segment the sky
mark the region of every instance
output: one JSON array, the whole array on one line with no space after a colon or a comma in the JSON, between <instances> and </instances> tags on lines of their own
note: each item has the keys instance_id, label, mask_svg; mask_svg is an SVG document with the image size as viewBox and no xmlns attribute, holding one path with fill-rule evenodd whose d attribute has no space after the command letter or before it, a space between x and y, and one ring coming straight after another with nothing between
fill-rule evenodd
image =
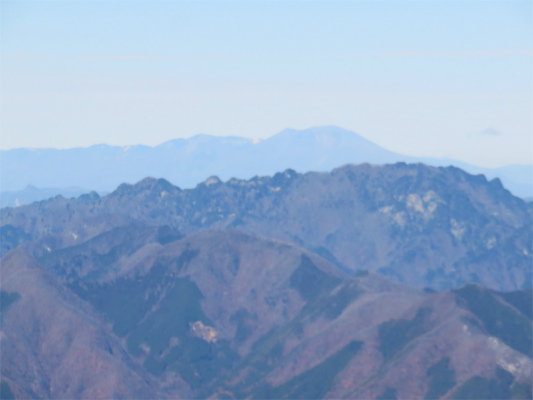
<instances>
[{"instance_id":1,"label":"sky","mask_svg":"<svg viewBox=\"0 0 533 400\"><path fill-rule=\"evenodd\" d=\"M186 138L200 133L265 139L286 128L302 129L314 126L334 125L354 131L384 148L406 155L451 158L481 166L494 167L511 164L533 164L533 1L378 1L224 1L99 1L0 0L0 149L85 147L100 143L115 145L145 144L153 146L174 138Z\"/></svg>"}]
</instances>

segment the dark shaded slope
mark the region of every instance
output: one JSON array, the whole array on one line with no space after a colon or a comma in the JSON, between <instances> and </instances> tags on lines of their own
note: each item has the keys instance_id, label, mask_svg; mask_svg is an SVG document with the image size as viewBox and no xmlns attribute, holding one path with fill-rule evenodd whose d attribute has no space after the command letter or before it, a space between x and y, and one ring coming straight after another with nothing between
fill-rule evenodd
<instances>
[{"instance_id":1,"label":"dark shaded slope","mask_svg":"<svg viewBox=\"0 0 533 400\"><path fill-rule=\"evenodd\" d=\"M3 382L15 398L120 398L159 397L163 395L161 389L147 373L135 363L119 341L93 312L78 298L58 283L56 279L39 268L37 263L22 251L16 250L4 257L1 264L2 292L17 299L3 312L0 337L2 341L1 372ZM187 395L187 386L177 380L172 392L179 396Z\"/></svg>"}]
</instances>

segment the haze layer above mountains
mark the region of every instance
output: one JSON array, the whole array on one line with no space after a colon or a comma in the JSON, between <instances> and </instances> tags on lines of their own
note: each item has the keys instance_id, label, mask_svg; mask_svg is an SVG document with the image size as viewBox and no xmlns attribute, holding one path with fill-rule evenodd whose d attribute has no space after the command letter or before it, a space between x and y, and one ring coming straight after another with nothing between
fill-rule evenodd
<instances>
[{"instance_id":1,"label":"haze layer above mountains","mask_svg":"<svg viewBox=\"0 0 533 400\"><path fill-rule=\"evenodd\" d=\"M499 181L469 174L459 169L400 163L386 166L347 165L326 173L299 174L292 170L248 180L209 178L192 189L182 190L163 179L147 178L133 185L123 184L104 198L93 192L72 200L59 197L25 206L1 209L2 358L1 367L3 397L80 398L430 398L532 398L532 205L510 194Z\"/></svg>"},{"instance_id":2,"label":"haze layer above mountains","mask_svg":"<svg viewBox=\"0 0 533 400\"><path fill-rule=\"evenodd\" d=\"M514 165L493 169L477 167L453 160L412 157L397 154L384 149L353 132L334 127L318 127L300 131L288 129L266 140L258 141L236 137L217 137L200 134L189 139L179 139L167 142L156 147L138 146L116 147L103 145L65 150L43 149L19 149L0 152L2 206L13 206L47 198L50 194L77 195L83 190L104 193L114 190L121 182L134 183L148 176L163 178L182 188L192 188L213 174L224 180L234 178L247 179L257 176L272 175L289 167L299 172L316 171L327 171L347 163L363 163L382 164L402 161L411 163L422 162L429 165L442 166L453 165L473 174L485 174L488 179L500 178L505 187L519 197L533 197L533 166ZM26 185L47 189L41 193Z\"/></svg>"}]
</instances>

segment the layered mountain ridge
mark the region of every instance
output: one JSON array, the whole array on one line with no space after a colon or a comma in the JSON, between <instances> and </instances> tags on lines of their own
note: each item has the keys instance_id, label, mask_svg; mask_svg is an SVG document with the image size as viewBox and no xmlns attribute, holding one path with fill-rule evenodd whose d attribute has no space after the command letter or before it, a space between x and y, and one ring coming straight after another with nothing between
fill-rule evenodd
<instances>
[{"instance_id":1,"label":"layered mountain ridge","mask_svg":"<svg viewBox=\"0 0 533 400\"><path fill-rule=\"evenodd\" d=\"M218 137L206 135L198 135L188 139L178 139L166 142L156 147L95 145L88 148L77 148L64 150L50 149L17 149L0 152L0 165L2 173L2 202L11 201L10 206L15 206L17 199L21 205L28 196L28 190L16 193L28 185L44 188L60 188L56 193L73 193L64 188L75 187L89 188L101 192L109 192L124 182L135 183L148 175L163 178L183 188L192 188L211 175L216 175L225 181L232 178L249 179L256 175L271 175L289 168L299 172L314 171L328 171L347 163L364 163L381 164L399 162L422 162L429 165L442 166L453 165L474 174L482 173L491 179L498 177L513 194L526 198L533 196L533 166L513 165L494 169L478 167L454 160L425 158L401 155L387 150L373 143L354 132L331 126L301 130L287 129L265 140L261 141L237 137ZM40 194L47 197L49 190Z\"/></svg>"},{"instance_id":2,"label":"layered mountain ridge","mask_svg":"<svg viewBox=\"0 0 533 400\"><path fill-rule=\"evenodd\" d=\"M50 251L77 244L111 228L134 222L157 226L166 225L184 234L212 228L230 228L299 244L321 255L346 271L371 270L411 285L439 289L453 288L469 282L477 282L498 290L512 290L531 287L532 239L531 206L504 189L498 180L487 181L483 176L472 176L454 167L438 168L417 164L409 165L401 163L379 167L366 164L345 166L328 173L299 174L291 170L268 177L257 177L247 180L231 179L225 183L213 176L193 189L182 190L161 179L145 179L134 185L123 184L106 197L100 197L95 193L72 199L58 198L23 207L3 209L2 215L3 251L29 239L32 253L38 256Z\"/></svg>"},{"instance_id":3,"label":"layered mountain ridge","mask_svg":"<svg viewBox=\"0 0 533 400\"><path fill-rule=\"evenodd\" d=\"M258 398L463 399L468 398L523 399L532 397L533 352L531 271L532 255L532 206L508 192L499 181L471 175L459 169L400 163L382 166L346 165L329 172L299 174L292 170L248 180L209 178L193 189L181 189L162 179L146 178L133 185L124 184L103 198L94 192L72 199L58 197L25 206L0 209L1 258L1 398Z\"/></svg>"},{"instance_id":4,"label":"layered mountain ridge","mask_svg":"<svg viewBox=\"0 0 533 400\"><path fill-rule=\"evenodd\" d=\"M87 398L199 397L230 398L424 398L477 398L488 393L500 398L521 398L531 392L531 319L526 306L531 303L531 290L500 294L472 284L451 292L430 293L395 283L369 272L350 277L322 257L292 244L226 230L207 230L164 244L148 244L131 254L128 246L116 246L99 256L113 259L105 266L80 255L85 264L79 269L80 254L72 253L68 262L64 252L33 260L19 248L8 253L2 261L2 292L17 297L3 314L2 328L3 346L10 350L2 353L2 378L16 397Z\"/></svg>"}]
</instances>

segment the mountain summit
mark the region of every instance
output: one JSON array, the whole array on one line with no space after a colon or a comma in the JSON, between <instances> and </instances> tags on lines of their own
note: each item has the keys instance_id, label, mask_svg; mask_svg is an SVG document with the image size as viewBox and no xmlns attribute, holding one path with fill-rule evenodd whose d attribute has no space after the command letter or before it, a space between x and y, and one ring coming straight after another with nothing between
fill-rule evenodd
<instances>
[{"instance_id":1,"label":"mountain summit","mask_svg":"<svg viewBox=\"0 0 533 400\"><path fill-rule=\"evenodd\" d=\"M129 146L123 147L102 145L64 150L44 149L34 150L18 149L1 152L2 191L17 191L29 184L38 187L54 187L58 188L81 187L103 192L111 191L124 182L136 182L147 176L162 177L183 188L192 188L210 176L216 175L225 181L232 178L249 179L255 176L273 175L277 172L290 168L299 172L318 171L327 171L347 163L357 164L361 163L382 164L398 162L423 162L427 164L441 166L454 165L472 173L483 173L490 179L499 177L507 189L520 196L533 196L533 166L515 166L508 168L493 169L480 168L451 160L423 159L401 155L386 150L353 132L332 126L325 126L301 130L287 129L265 140L258 141L236 137L218 137L206 135L198 135L188 139L179 139L167 142L155 147L141 146Z\"/></svg>"},{"instance_id":2,"label":"mountain summit","mask_svg":"<svg viewBox=\"0 0 533 400\"><path fill-rule=\"evenodd\" d=\"M385 166L359 165L346 165L326 173L299 174L292 170L248 180L231 179L225 182L217 177L210 177L192 189L182 190L163 179L145 178L134 185L122 184L115 191L103 197L84 195L77 199L57 198L23 207L2 209L3 252L28 240L28 251L38 257L48 252L79 243L105 231L133 222L151 225L166 225L184 234L215 228L230 228L298 244L326 258L345 271L371 270L407 284L440 290L456 287L469 282L476 282L497 290L513 290L531 287L532 239L532 221L531 206L505 189L497 178L489 182L483 175L474 176L454 167L431 167L421 164L399 163Z\"/></svg>"}]
</instances>

